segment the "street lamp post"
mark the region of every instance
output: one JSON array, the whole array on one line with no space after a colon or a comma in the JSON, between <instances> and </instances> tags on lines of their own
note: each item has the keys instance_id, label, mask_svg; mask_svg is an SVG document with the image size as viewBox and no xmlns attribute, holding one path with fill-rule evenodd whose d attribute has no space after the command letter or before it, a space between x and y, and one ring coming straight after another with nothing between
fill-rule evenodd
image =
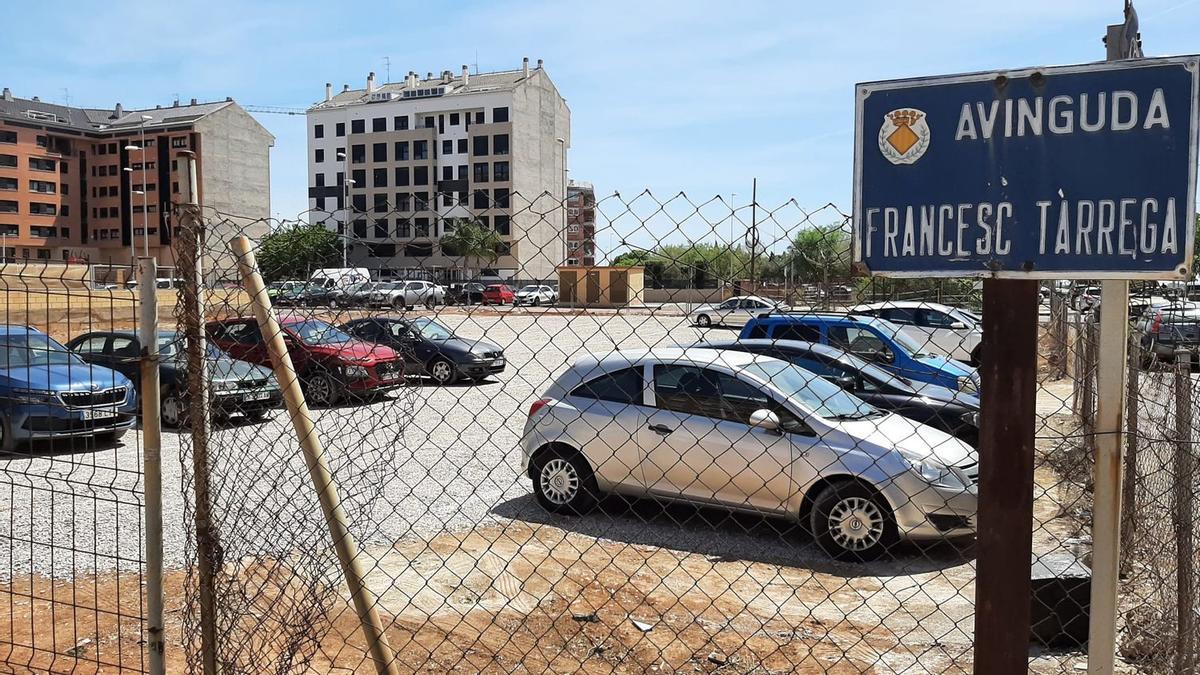
<instances>
[{"instance_id":1,"label":"street lamp post","mask_svg":"<svg viewBox=\"0 0 1200 675\"><path fill-rule=\"evenodd\" d=\"M148 211L148 187L146 169L146 149L145 126L146 122L154 118L149 115L141 115L140 119L141 123L140 133L142 154L142 181L143 189L142 193L143 211L143 248L144 256L149 257Z\"/></svg>"},{"instance_id":2,"label":"street lamp post","mask_svg":"<svg viewBox=\"0 0 1200 675\"><path fill-rule=\"evenodd\" d=\"M131 280L135 275L134 271L136 263L136 245L134 236L133 221L133 214L132 209L134 192L132 188L132 180L133 170L132 166L126 166L122 169L127 175L130 186L128 204L130 235L130 250L131 256L130 263L131 267L130 278ZM125 150L130 152L137 148L135 145L125 146Z\"/></svg>"},{"instance_id":3,"label":"street lamp post","mask_svg":"<svg viewBox=\"0 0 1200 675\"><path fill-rule=\"evenodd\" d=\"M350 206L351 202L349 192L350 186L356 184L350 177L348 158L346 152L339 152L336 156L337 159L343 162L343 203L342 226L342 268L348 268L348 240L351 226L350 223Z\"/></svg>"},{"instance_id":4,"label":"street lamp post","mask_svg":"<svg viewBox=\"0 0 1200 675\"><path fill-rule=\"evenodd\" d=\"M559 137L555 139L560 147L560 160L562 168L562 214L563 218L562 225L563 259L564 265L569 255L569 247L567 231L568 222L567 209L567 176L566 153L565 138Z\"/></svg>"}]
</instances>

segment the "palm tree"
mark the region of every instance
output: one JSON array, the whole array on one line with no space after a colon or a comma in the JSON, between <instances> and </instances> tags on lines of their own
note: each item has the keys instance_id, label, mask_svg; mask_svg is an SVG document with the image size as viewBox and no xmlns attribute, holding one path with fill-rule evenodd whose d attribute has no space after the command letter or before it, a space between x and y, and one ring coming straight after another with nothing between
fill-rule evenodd
<instances>
[{"instance_id":1,"label":"palm tree","mask_svg":"<svg viewBox=\"0 0 1200 675\"><path fill-rule=\"evenodd\" d=\"M446 255L464 258L466 271L470 272L470 261L478 261L476 277L485 260L490 264L498 259L497 248L502 242L499 236L491 229L474 220L455 218L446 221L448 231L441 240L443 251Z\"/></svg>"}]
</instances>

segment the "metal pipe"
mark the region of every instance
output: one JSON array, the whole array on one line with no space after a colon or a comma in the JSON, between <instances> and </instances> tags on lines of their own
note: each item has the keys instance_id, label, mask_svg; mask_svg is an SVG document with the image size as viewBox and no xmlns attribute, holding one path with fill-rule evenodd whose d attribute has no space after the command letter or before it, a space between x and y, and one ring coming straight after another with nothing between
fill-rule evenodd
<instances>
[{"instance_id":1,"label":"metal pipe","mask_svg":"<svg viewBox=\"0 0 1200 675\"><path fill-rule=\"evenodd\" d=\"M269 352L274 372L282 389L283 397L323 512L367 643L377 672L382 675L396 675L398 671L376 604L376 598L367 585L356 542L348 528L347 519L341 504L337 485L326 460L322 443L315 427L280 327L274 316L269 298L248 238L240 235L232 243L245 289L250 297L261 334Z\"/></svg>"},{"instance_id":2,"label":"metal pipe","mask_svg":"<svg viewBox=\"0 0 1200 675\"><path fill-rule=\"evenodd\" d=\"M144 257L139 260L139 278L143 280L139 288L140 302L140 317L139 326L141 353L140 365L143 450L143 480L145 504L146 589L147 605L146 628L150 675L163 675L165 671L164 661L163 590L162 574L163 568L162 486L161 463L160 375L159 366L157 289L155 284L144 281L157 278L157 265L154 258Z\"/></svg>"}]
</instances>

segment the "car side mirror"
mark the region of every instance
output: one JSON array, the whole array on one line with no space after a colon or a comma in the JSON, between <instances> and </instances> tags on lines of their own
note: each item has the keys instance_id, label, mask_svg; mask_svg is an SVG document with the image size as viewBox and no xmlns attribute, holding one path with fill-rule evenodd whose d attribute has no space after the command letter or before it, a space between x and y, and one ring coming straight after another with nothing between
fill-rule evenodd
<instances>
[{"instance_id":1,"label":"car side mirror","mask_svg":"<svg viewBox=\"0 0 1200 675\"><path fill-rule=\"evenodd\" d=\"M951 323L950 328L953 330L964 330L968 328L968 326L966 323L959 321Z\"/></svg>"},{"instance_id":2,"label":"car side mirror","mask_svg":"<svg viewBox=\"0 0 1200 675\"><path fill-rule=\"evenodd\" d=\"M877 360L883 363L890 364L894 363L895 359L895 354L889 349L879 350Z\"/></svg>"},{"instance_id":3,"label":"car side mirror","mask_svg":"<svg viewBox=\"0 0 1200 675\"><path fill-rule=\"evenodd\" d=\"M833 378L833 382L846 391L854 391L858 388L856 378L852 376L841 376Z\"/></svg>"},{"instance_id":4,"label":"car side mirror","mask_svg":"<svg viewBox=\"0 0 1200 675\"><path fill-rule=\"evenodd\" d=\"M755 427L772 432L779 432L781 424L780 420L777 414L767 409L759 409L752 413L749 419L750 426Z\"/></svg>"}]
</instances>

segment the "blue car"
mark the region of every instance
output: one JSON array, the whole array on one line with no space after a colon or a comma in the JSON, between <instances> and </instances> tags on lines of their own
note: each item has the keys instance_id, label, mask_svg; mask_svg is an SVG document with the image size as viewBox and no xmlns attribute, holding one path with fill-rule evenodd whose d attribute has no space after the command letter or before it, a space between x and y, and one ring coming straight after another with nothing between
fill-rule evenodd
<instances>
[{"instance_id":1,"label":"blue car","mask_svg":"<svg viewBox=\"0 0 1200 675\"><path fill-rule=\"evenodd\" d=\"M11 451L17 443L45 438L94 437L98 443L113 443L136 423L137 398L132 383L123 375L107 368L88 364L41 331L27 326L0 325L0 451Z\"/></svg>"},{"instance_id":2,"label":"blue car","mask_svg":"<svg viewBox=\"0 0 1200 675\"><path fill-rule=\"evenodd\" d=\"M753 318L744 327L738 339L794 340L828 345L839 348L872 362L904 378L974 395L979 393L978 371L958 361L928 353L924 347L903 333L899 326L880 318L842 314L813 313L783 313Z\"/></svg>"}]
</instances>

